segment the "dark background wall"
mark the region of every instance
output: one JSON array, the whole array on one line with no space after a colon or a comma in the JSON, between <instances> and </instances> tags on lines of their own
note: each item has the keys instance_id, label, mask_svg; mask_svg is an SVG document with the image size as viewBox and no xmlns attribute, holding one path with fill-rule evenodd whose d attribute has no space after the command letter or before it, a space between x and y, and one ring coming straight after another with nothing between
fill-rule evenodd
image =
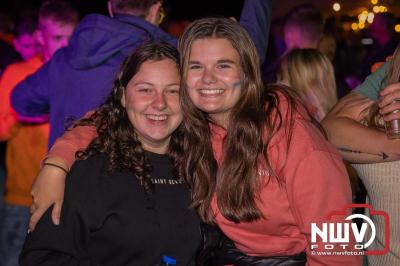
<instances>
[{"instance_id":1,"label":"dark background wall","mask_svg":"<svg viewBox=\"0 0 400 266\"><path fill-rule=\"evenodd\" d=\"M195 1L191 0L164 0L165 5L168 7L170 19L174 20L183 19L193 19L203 16L218 15L233 16L238 17L244 0L199 0ZM273 15L275 18L283 16L289 10L296 5L304 3L311 3L323 10L326 15L333 14L332 5L335 2L339 2L342 6L341 13L352 16L356 15L364 8L370 8L372 5L370 0L275 0L275 3ZM0 10L14 16L19 13L19 11L25 7L32 8L39 6L42 0L0 0ZM69 0L79 9L82 15L95 12L107 14L106 6L107 0ZM388 6L393 14L400 15L400 0L379 0L377 5L384 5Z\"/></svg>"}]
</instances>

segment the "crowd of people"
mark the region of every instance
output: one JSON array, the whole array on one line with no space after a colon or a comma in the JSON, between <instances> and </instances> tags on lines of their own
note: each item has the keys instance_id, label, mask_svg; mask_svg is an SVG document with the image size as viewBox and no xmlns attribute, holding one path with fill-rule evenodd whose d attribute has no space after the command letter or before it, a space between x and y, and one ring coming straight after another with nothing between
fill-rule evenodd
<instances>
[{"instance_id":1,"label":"crowd of people","mask_svg":"<svg viewBox=\"0 0 400 266\"><path fill-rule=\"evenodd\" d=\"M21 59L2 68L0 82L0 140L6 141L4 202L0 206L0 266L29 265L373 265L396 265L400 263L400 244L399 177L400 143L395 134L388 137L386 126L400 117L400 45L392 34L384 40L388 44L382 52L377 45L365 64L369 68L375 63L383 63L355 89L335 66L336 43L334 34L328 31L323 14L313 5L301 5L291 10L281 24L284 49L269 52L278 43L275 26L271 21L274 0L245 0L239 19L206 17L190 22L177 39L159 27L165 15L161 1L145 0L108 0L109 15L91 14L79 21L78 11L66 0L45 0L35 16L27 16L15 25L14 47ZM341 223L355 210L346 207L360 200L355 197L358 176L365 186L368 204L389 214L390 232L381 216L369 215L377 230L375 241L367 250L384 250L389 231L390 245L385 255L363 256L365 250L354 249L360 241L350 235L346 251L337 243L327 250L323 238L316 238L313 228L329 221ZM389 22L388 16L383 14L375 23ZM328 219L332 212L346 209L343 214Z\"/></svg>"},{"instance_id":2,"label":"crowd of people","mask_svg":"<svg viewBox=\"0 0 400 266\"><path fill-rule=\"evenodd\" d=\"M5 184L4 203L2 207L0 234L0 250L2 265L16 265L19 254L26 235L30 214L29 208L32 203L30 192L34 178L40 168L40 163L47 151L47 146L49 135L49 129L48 116L27 117L19 116L11 106L10 97L15 86L42 67L45 63L51 60L56 51L68 45L69 40L78 22L78 12L68 2L60 1L50 1L44 3L39 10L37 19L27 16L20 22L17 28L17 36L14 42L16 49L21 55L23 61L10 64L4 69L0 81L0 140L7 140L7 148L5 154L7 175Z\"/></svg>"}]
</instances>

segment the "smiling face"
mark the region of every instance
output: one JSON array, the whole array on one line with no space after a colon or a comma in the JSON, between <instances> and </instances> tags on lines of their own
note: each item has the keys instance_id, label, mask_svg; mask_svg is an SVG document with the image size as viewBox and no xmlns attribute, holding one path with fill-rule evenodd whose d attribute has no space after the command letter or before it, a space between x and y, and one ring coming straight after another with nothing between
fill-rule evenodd
<instances>
[{"instance_id":1,"label":"smiling face","mask_svg":"<svg viewBox=\"0 0 400 266\"><path fill-rule=\"evenodd\" d=\"M219 38L205 38L203 39L198 39L193 42L190 54L186 78L186 83L189 96L196 107L207 113L212 120L223 127L227 127L227 122L232 109L238 101L241 95L241 79L242 73L239 54L227 39Z\"/></svg>"},{"instance_id":2,"label":"smiling face","mask_svg":"<svg viewBox=\"0 0 400 266\"><path fill-rule=\"evenodd\" d=\"M169 59L164 59L159 61L147 61L143 63L138 71L127 84L121 103L126 110L129 119L133 126L144 149L153 152L162 154L167 152L171 134L175 131L182 121L182 116L179 101L180 75L176 63Z\"/></svg>"}]
</instances>

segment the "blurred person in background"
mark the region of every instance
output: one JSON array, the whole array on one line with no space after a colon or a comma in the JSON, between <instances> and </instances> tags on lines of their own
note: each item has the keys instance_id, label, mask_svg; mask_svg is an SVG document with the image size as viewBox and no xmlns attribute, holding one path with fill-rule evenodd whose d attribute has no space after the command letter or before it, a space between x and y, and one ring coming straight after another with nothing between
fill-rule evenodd
<instances>
[{"instance_id":1,"label":"blurred person in background","mask_svg":"<svg viewBox=\"0 0 400 266\"><path fill-rule=\"evenodd\" d=\"M324 32L319 44L319 48L318 50L324 54L331 62L334 60L336 52L337 46L335 37L333 34L333 33L327 31L325 32Z\"/></svg>"},{"instance_id":2,"label":"blurred person in background","mask_svg":"<svg viewBox=\"0 0 400 266\"><path fill-rule=\"evenodd\" d=\"M176 45L176 39L158 27L163 17L163 11L161 1L147 0L109 0L108 7L110 17L94 14L86 16L78 26L69 46L61 51L47 64L40 70L17 86L12 94L12 104L16 111L23 116L38 116L46 114L50 114L50 131L49 148L53 144L56 138L62 135L65 130L71 126L73 122L80 118L88 111L94 109L104 102L110 90L113 77L122 61L129 55L134 48L146 41L165 41ZM257 46L260 53L265 57L272 0L246 0L244 4L241 19L243 25L249 32Z\"/></svg>"},{"instance_id":3,"label":"blurred person in background","mask_svg":"<svg viewBox=\"0 0 400 266\"><path fill-rule=\"evenodd\" d=\"M0 140L7 140L6 159L6 167L7 171L6 180L5 203L0 215L3 220L0 229L0 266L6 266L17 265L18 256L21 250L28 226L30 216L29 207L32 203L30 192L33 181L40 167L40 161L46 153L49 133L49 125L46 117L26 119L24 124L17 122L17 115L10 104L10 95L12 90L17 84L36 71L59 49L67 45L70 37L78 21L78 13L68 2L60 0L47 0L41 5L38 17L38 31L34 34L40 46L40 54L30 57L34 52L27 48L29 52L24 54L29 60L9 65L5 70L0 81ZM23 36L25 32L25 27L20 26L18 36ZM39 120L44 123L36 124ZM21 38L16 40L20 44Z\"/></svg>"},{"instance_id":4,"label":"blurred person in background","mask_svg":"<svg viewBox=\"0 0 400 266\"><path fill-rule=\"evenodd\" d=\"M324 21L322 13L316 7L311 5L300 5L294 8L287 14L284 25L284 38L287 50L295 48L313 48L317 49L323 35L324 25Z\"/></svg>"},{"instance_id":5,"label":"blurred person in background","mask_svg":"<svg viewBox=\"0 0 400 266\"><path fill-rule=\"evenodd\" d=\"M337 148L345 160L349 161L357 171L367 190L367 203L371 204L375 210L385 211L390 217L390 237L389 254L367 257L368 265L400 265L400 259L400 192L400 181L399 177L400 169L400 139L388 139L382 124L400 118L400 112L396 112L400 107L399 101L400 97L400 45L398 45L392 59L385 63L372 74L353 92L341 99L328 114L322 122L330 140ZM382 250L385 244L385 225L383 220L376 216L370 216L377 228L377 237L370 249Z\"/></svg>"},{"instance_id":6,"label":"blurred person in background","mask_svg":"<svg viewBox=\"0 0 400 266\"><path fill-rule=\"evenodd\" d=\"M276 76L275 69L279 63L280 58L286 50L286 46L284 41L283 30L283 18L276 18L272 20L271 25L266 56L264 62L261 66L262 74L262 78L264 82L268 83L276 81Z\"/></svg>"},{"instance_id":7,"label":"blurred person in background","mask_svg":"<svg viewBox=\"0 0 400 266\"><path fill-rule=\"evenodd\" d=\"M4 13L5 12L0 11L0 75L4 71L5 67L10 64L21 60L20 56L15 50L12 43L13 37L13 30L14 24L9 15Z\"/></svg>"},{"instance_id":8,"label":"blurred person in background","mask_svg":"<svg viewBox=\"0 0 400 266\"><path fill-rule=\"evenodd\" d=\"M294 48L310 48L317 49L320 41L323 35L324 25L324 21L322 13L314 5L304 4L295 7L287 13L283 22L283 36L286 49L286 52ZM266 62L263 67L263 80L266 82L276 82L277 78L277 73L279 66L279 58L276 58L276 61L270 62Z\"/></svg>"},{"instance_id":9,"label":"blurred person in background","mask_svg":"<svg viewBox=\"0 0 400 266\"><path fill-rule=\"evenodd\" d=\"M336 53L336 38L331 29L326 29L325 21L322 12L315 6L308 4L303 4L295 7L288 12L284 19L282 28L284 41L286 48L286 52L296 48L304 48L317 49L329 58L332 63ZM273 82L277 81L277 75L280 63L280 57L272 57L272 61L267 60L263 66L263 80L266 82ZM335 74L336 90L337 97L343 97L349 90L343 76ZM274 30L274 34L279 38L279 35ZM280 54L278 50L276 54Z\"/></svg>"},{"instance_id":10,"label":"blurred person in background","mask_svg":"<svg viewBox=\"0 0 400 266\"><path fill-rule=\"evenodd\" d=\"M381 62L385 62L387 57L392 55L395 50L399 40L394 30L395 20L394 16L390 13L379 13L374 16L373 23L368 27L367 32L369 36L373 39L373 45L368 49L367 54L362 66L361 70L360 79L363 80L371 73L372 66L376 63Z\"/></svg>"},{"instance_id":11,"label":"blurred person in background","mask_svg":"<svg viewBox=\"0 0 400 266\"><path fill-rule=\"evenodd\" d=\"M26 61L30 59L35 56L38 52L39 47L35 35L37 28L37 17L30 15L26 15L16 22L14 31L14 35L13 44L15 51L13 51L10 46L9 51L0 45L1 56L3 59L3 53L12 54L18 51L20 58L15 57L15 61ZM6 143L3 138L0 140L0 206L0 211L2 210L3 206L5 176L6 172L5 165ZM5 97L2 99L0 99L1 106L2 104L3 112L5 107L9 105L9 97ZM4 117L0 118L0 137L3 133L1 132L6 125L2 124L8 122L5 122ZM0 218L0 225L1 223L1 216ZM6 55L6 59L7 57L10 55ZM0 115L1 117L4 113Z\"/></svg>"},{"instance_id":12,"label":"blurred person in background","mask_svg":"<svg viewBox=\"0 0 400 266\"><path fill-rule=\"evenodd\" d=\"M42 5L39 11L39 21L37 35L37 40L40 44L42 57L44 62L48 62L59 49L67 46L76 26L79 21L79 16L77 11L67 1L61 0L47 0Z\"/></svg>"},{"instance_id":13,"label":"blurred person in background","mask_svg":"<svg viewBox=\"0 0 400 266\"><path fill-rule=\"evenodd\" d=\"M335 79L333 67L329 59L323 54L317 50L308 48L304 49L293 49L284 55L282 59L278 74L278 80L291 87L296 91L304 102L309 108L310 113L312 114L317 121L321 121L337 101Z\"/></svg>"},{"instance_id":14,"label":"blurred person in background","mask_svg":"<svg viewBox=\"0 0 400 266\"><path fill-rule=\"evenodd\" d=\"M325 24L324 32L321 40L319 46L318 50L327 56L332 63L334 68L337 94L338 100L350 92L351 88L355 88L349 86L347 80L349 76L353 76L356 71L352 65L356 65L357 60L355 59L357 55L353 52L349 51L349 42L344 35L343 29L341 27L335 17L330 17L326 19ZM352 64L349 63L350 60Z\"/></svg>"},{"instance_id":15,"label":"blurred person in background","mask_svg":"<svg viewBox=\"0 0 400 266\"><path fill-rule=\"evenodd\" d=\"M15 49L20 55L23 61L27 61L38 54L40 48L36 34L37 34L37 16L29 15L24 16L16 23L14 33L15 31L15 36L13 40L13 44Z\"/></svg>"}]
</instances>

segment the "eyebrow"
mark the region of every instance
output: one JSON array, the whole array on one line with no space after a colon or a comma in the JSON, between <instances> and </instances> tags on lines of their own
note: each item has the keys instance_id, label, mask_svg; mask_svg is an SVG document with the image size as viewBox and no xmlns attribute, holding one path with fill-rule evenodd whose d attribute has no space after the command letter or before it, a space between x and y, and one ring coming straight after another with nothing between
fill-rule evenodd
<instances>
[{"instance_id":1,"label":"eyebrow","mask_svg":"<svg viewBox=\"0 0 400 266\"><path fill-rule=\"evenodd\" d=\"M144 85L154 86L154 84L149 82L140 81L132 84L134 85L133 86L141 85L145 84ZM180 86L180 83L171 83L169 84L168 84L164 87L176 86Z\"/></svg>"},{"instance_id":2,"label":"eyebrow","mask_svg":"<svg viewBox=\"0 0 400 266\"><path fill-rule=\"evenodd\" d=\"M236 64L236 62L230 59L221 59L216 62L218 63L225 63ZM189 64L201 64L201 62L199 61L189 61Z\"/></svg>"},{"instance_id":3,"label":"eyebrow","mask_svg":"<svg viewBox=\"0 0 400 266\"><path fill-rule=\"evenodd\" d=\"M236 62L230 59L220 59L222 60L218 60L217 63L226 63L235 64Z\"/></svg>"},{"instance_id":4,"label":"eyebrow","mask_svg":"<svg viewBox=\"0 0 400 266\"><path fill-rule=\"evenodd\" d=\"M169 83L171 84L167 84L166 87L175 86L180 86L180 83Z\"/></svg>"},{"instance_id":5,"label":"eyebrow","mask_svg":"<svg viewBox=\"0 0 400 266\"><path fill-rule=\"evenodd\" d=\"M155 85L149 82L140 81L138 82L133 83L133 86L140 85L144 85L142 84L147 85L153 86Z\"/></svg>"}]
</instances>

